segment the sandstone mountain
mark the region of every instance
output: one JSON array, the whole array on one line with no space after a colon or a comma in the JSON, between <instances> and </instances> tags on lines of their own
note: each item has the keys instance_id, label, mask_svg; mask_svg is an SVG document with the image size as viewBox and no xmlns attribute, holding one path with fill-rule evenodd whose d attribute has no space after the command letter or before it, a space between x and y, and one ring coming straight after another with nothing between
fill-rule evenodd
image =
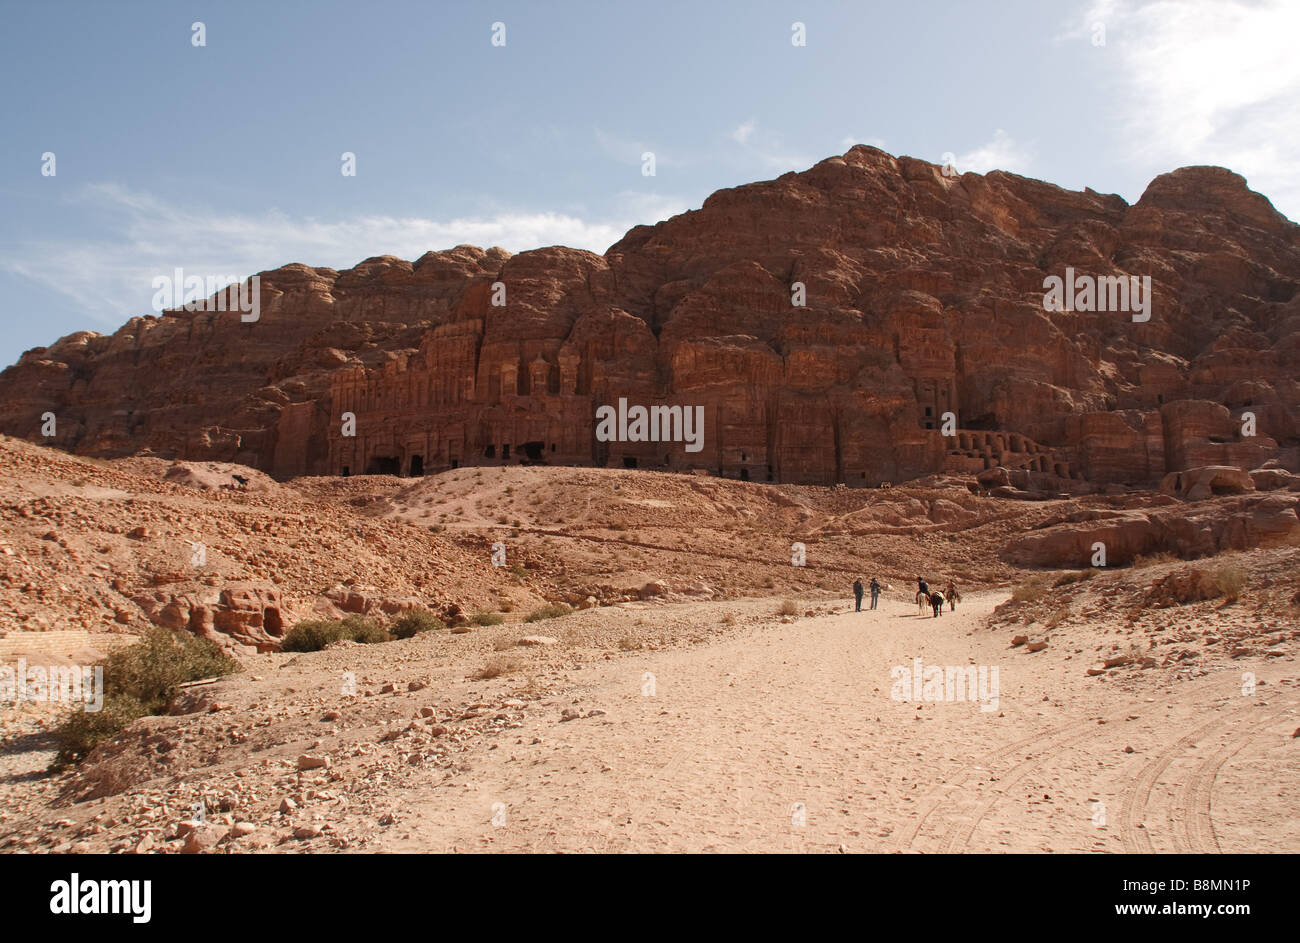
<instances>
[{"instance_id":1,"label":"sandstone mountain","mask_svg":"<svg viewBox=\"0 0 1300 943\"><path fill-rule=\"evenodd\" d=\"M1209 467L1300 469L1300 229L1228 169L1190 166L1156 178L1136 204L1089 190L1076 192L1003 172L946 176L937 165L859 145L804 172L717 192L700 209L630 232L602 256L560 247L511 254L465 246L407 261L383 255L341 272L295 264L261 274L261 318L245 324L238 313L173 311L132 319L111 337L84 331L31 351L0 375L0 431L91 457L151 453L165 459L246 464L277 477L374 473L417 475L464 465L539 463L691 470L755 481L873 486L938 472L983 473L983 486L1061 492L1158 483L1168 475ZM690 453L681 442L598 441L594 411L621 398L633 404L704 407L703 449ZM1043 281L1068 269L1086 277L1151 277L1151 318L1138 322L1126 311L1046 310ZM57 417L56 436L42 437L43 414ZM355 435L343 435L345 413L355 416Z\"/></svg>"}]
</instances>

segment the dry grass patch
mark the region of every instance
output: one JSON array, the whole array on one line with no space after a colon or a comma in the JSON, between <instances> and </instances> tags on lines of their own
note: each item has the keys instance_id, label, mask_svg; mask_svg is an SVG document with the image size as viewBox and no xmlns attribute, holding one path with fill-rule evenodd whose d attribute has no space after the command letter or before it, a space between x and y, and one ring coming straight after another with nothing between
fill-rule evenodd
<instances>
[{"instance_id":1,"label":"dry grass patch","mask_svg":"<svg viewBox=\"0 0 1300 943\"><path fill-rule=\"evenodd\" d=\"M1012 593L1012 601L1018 603L1032 603L1042 598L1049 588L1049 582L1047 578L1042 576L1036 576L1016 586Z\"/></svg>"},{"instance_id":2,"label":"dry grass patch","mask_svg":"<svg viewBox=\"0 0 1300 943\"><path fill-rule=\"evenodd\" d=\"M519 670L522 666L522 662L517 659L498 657L490 660L480 669L470 676L472 680L487 680L511 674Z\"/></svg>"}]
</instances>

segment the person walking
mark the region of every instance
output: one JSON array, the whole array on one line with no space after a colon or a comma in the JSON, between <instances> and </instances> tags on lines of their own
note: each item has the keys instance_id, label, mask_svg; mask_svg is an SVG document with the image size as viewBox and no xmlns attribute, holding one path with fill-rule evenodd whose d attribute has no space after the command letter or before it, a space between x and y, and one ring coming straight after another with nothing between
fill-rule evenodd
<instances>
[{"instance_id":1,"label":"person walking","mask_svg":"<svg viewBox=\"0 0 1300 943\"><path fill-rule=\"evenodd\" d=\"M960 599L960 595L956 588L954 580L950 579L944 594L950 606L950 611L955 611L956 604Z\"/></svg>"},{"instance_id":2,"label":"person walking","mask_svg":"<svg viewBox=\"0 0 1300 943\"><path fill-rule=\"evenodd\" d=\"M861 611L861 605L864 593L864 588L860 579L856 579L853 584L853 588L855 599L855 611Z\"/></svg>"},{"instance_id":3,"label":"person walking","mask_svg":"<svg viewBox=\"0 0 1300 943\"><path fill-rule=\"evenodd\" d=\"M877 579L873 577L870 582L870 592L871 594L870 609L877 610L878 600L881 590L881 586Z\"/></svg>"}]
</instances>

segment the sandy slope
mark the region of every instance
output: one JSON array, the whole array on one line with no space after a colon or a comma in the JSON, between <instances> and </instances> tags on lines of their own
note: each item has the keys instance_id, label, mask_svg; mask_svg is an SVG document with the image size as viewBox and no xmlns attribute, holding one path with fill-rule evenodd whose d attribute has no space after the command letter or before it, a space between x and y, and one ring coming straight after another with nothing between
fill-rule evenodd
<instances>
[{"instance_id":1,"label":"sandy slope","mask_svg":"<svg viewBox=\"0 0 1300 943\"><path fill-rule=\"evenodd\" d=\"M400 829L388 832L367 850L628 851L1113 851L1280 851L1300 848L1300 824L1292 814L1300 789L1294 740L1300 702L1289 664L1251 666L1263 683L1253 697L1241 695L1241 671L1230 667L1193 680L1154 682L1134 694L1083 676L1081 663L1051 649L1031 655L1009 650L1005 636L977 628L1001 597L982 596L937 620L917 618L914 608L894 601L875 613L844 613L755 628L706 645L623 658L573 672L574 710L607 712L559 723L555 715L570 699L546 704L452 788L406 794ZM926 665L999 666L999 711L985 711L973 703L905 703L891 699L891 668L920 656ZM643 694L647 671L654 676L654 695Z\"/></svg>"}]
</instances>

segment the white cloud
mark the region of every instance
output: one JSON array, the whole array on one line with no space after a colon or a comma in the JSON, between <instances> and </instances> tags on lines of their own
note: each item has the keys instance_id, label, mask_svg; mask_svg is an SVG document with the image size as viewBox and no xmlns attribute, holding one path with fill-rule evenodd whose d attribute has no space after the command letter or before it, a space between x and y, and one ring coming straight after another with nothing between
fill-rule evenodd
<instances>
[{"instance_id":1,"label":"white cloud","mask_svg":"<svg viewBox=\"0 0 1300 943\"><path fill-rule=\"evenodd\" d=\"M859 144L867 145L884 150L886 147L884 139L877 137L862 137L846 136L840 140L840 147L842 151L846 151Z\"/></svg>"},{"instance_id":2,"label":"white cloud","mask_svg":"<svg viewBox=\"0 0 1300 943\"><path fill-rule=\"evenodd\" d=\"M954 165L958 172L963 173L970 172L984 174L996 169L1019 174L1026 173L1032 162L1032 155L1014 140L1002 129L997 129L992 139L972 150L956 156Z\"/></svg>"},{"instance_id":3,"label":"white cloud","mask_svg":"<svg viewBox=\"0 0 1300 943\"><path fill-rule=\"evenodd\" d=\"M756 119L750 119L731 132L730 136L740 147L747 164L759 166L766 173L782 173L793 170L804 170L816 163L817 158L787 149L780 134L760 127Z\"/></svg>"},{"instance_id":4,"label":"white cloud","mask_svg":"<svg viewBox=\"0 0 1300 943\"><path fill-rule=\"evenodd\" d=\"M616 217L598 222L567 214L510 212L442 221L418 217L364 216L334 221L292 217L277 210L254 214L212 212L165 203L145 193L105 184L88 186L75 198L110 221L102 238L29 242L22 251L0 260L0 268L35 281L74 300L93 319L116 326L128 316L150 312L153 277L170 274L178 266L188 274L246 276L293 262L344 269L372 256L390 254L412 260L427 252L466 243L485 247L500 246L513 252L550 245L563 245L602 253L635 224L663 219L687 209L679 200L630 191L615 197Z\"/></svg>"},{"instance_id":5,"label":"white cloud","mask_svg":"<svg viewBox=\"0 0 1300 943\"><path fill-rule=\"evenodd\" d=\"M1220 164L1246 176L1253 188L1268 195L1282 211L1300 218L1300 182L1295 173L1295 156L1300 149L1300 4L1292 0L1106 0L1092 4L1084 14L1087 25L1100 21L1106 25L1106 45L1092 51L1114 59L1108 70L1115 80L1115 107L1134 160L1163 171L1190 164Z\"/></svg>"},{"instance_id":6,"label":"white cloud","mask_svg":"<svg viewBox=\"0 0 1300 943\"><path fill-rule=\"evenodd\" d=\"M741 145L747 144L749 140L752 136L757 126L756 120L752 119L739 125L732 133L731 138Z\"/></svg>"}]
</instances>

